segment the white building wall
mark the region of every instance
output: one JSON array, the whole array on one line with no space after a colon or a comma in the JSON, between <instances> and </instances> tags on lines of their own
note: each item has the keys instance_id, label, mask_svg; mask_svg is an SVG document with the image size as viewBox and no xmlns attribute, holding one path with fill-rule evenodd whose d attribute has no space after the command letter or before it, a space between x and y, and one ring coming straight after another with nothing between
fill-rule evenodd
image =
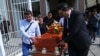
<instances>
[{"instance_id":1,"label":"white building wall","mask_svg":"<svg viewBox=\"0 0 100 56\"><path fill-rule=\"evenodd\" d=\"M5 52L2 39L1 30L0 32L0 56L5 56Z\"/></svg>"},{"instance_id":2,"label":"white building wall","mask_svg":"<svg viewBox=\"0 0 100 56\"><path fill-rule=\"evenodd\" d=\"M0 13L1 17L4 17L4 15L7 19L7 9L6 4L6 0L0 0Z\"/></svg>"},{"instance_id":3,"label":"white building wall","mask_svg":"<svg viewBox=\"0 0 100 56\"><path fill-rule=\"evenodd\" d=\"M79 11L79 0L75 0L73 9Z\"/></svg>"}]
</instances>

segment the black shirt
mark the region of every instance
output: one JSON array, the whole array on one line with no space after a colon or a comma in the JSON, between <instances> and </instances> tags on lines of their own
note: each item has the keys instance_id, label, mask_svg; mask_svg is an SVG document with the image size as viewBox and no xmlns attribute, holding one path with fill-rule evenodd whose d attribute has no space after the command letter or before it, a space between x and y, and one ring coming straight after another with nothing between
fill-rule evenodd
<instances>
[{"instance_id":1,"label":"black shirt","mask_svg":"<svg viewBox=\"0 0 100 56\"><path fill-rule=\"evenodd\" d=\"M1 31L2 34L7 33L8 33L9 29L10 23L9 21L5 21L4 19L3 23L2 21L0 25Z\"/></svg>"},{"instance_id":2,"label":"black shirt","mask_svg":"<svg viewBox=\"0 0 100 56\"><path fill-rule=\"evenodd\" d=\"M47 18L49 17L45 17L44 20L44 22L47 24L45 25L51 26L49 25L53 24L54 20L53 18L49 19Z\"/></svg>"},{"instance_id":3,"label":"black shirt","mask_svg":"<svg viewBox=\"0 0 100 56\"><path fill-rule=\"evenodd\" d=\"M47 32L46 24L44 23L40 24L39 22L39 26L40 28L41 34L43 34Z\"/></svg>"}]
</instances>

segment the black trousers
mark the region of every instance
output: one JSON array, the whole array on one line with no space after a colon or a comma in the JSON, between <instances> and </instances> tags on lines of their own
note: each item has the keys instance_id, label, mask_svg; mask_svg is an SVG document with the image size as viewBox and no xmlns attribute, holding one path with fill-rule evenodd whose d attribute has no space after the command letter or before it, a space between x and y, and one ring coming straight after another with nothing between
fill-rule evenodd
<instances>
[{"instance_id":1,"label":"black trousers","mask_svg":"<svg viewBox=\"0 0 100 56\"><path fill-rule=\"evenodd\" d=\"M68 48L69 56L88 56L88 54L89 48L79 49L81 48L76 48L73 46L69 46Z\"/></svg>"}]
</instances>

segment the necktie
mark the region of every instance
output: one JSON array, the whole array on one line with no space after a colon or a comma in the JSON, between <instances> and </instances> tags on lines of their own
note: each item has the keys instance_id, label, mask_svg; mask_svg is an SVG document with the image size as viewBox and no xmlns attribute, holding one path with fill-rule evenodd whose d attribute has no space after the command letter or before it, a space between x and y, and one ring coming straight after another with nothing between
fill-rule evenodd
<instances>
[{"instance_id":1,"label":"necktie","mask_svg":"<svg viewBox=\"0 0 100 56\"><path fill-rule=\"evenodd\" d=\"M69 21L68 23L68 18L64 18L64 28L66 32L69 32L69 23L68 25Z\"/></svg>"},{"instance_id":2,"label":"necktie","mask_svg":"<svg viewBox=\"0 0 100 56\"><path fill-rule=\"evenodd\" d=\"M68 18L65 18L64 21L64 25L67 30L69 30L69 25Z\"/></svg>"},{"instance_id":3,"label":"necktie","mask_svg":"<svg viewBox=\"0 0 100 56\"><path fill-rule=\"evenodd\" d=\"M67 17L67 28L69 31L69 21Z\"/></svg>"}]
</instances>

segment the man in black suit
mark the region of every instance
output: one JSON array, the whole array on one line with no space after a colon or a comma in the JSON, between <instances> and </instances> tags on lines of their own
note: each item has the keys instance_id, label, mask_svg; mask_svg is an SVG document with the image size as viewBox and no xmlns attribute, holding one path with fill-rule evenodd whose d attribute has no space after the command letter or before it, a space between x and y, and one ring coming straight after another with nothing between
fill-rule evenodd
<instances>
[{"instance_id":1,"label":"man in black suit","mask_svg":"<svg viewBox=\"0 0 100 56\"><path fill-rule=\"evenodd\" d=\"M63 15L64 19L64 28L63 32L62 41L58 44L61 45L66 45L68 49L69 55L70 56L87 56L88 55L88 51L91 44L91 38L89 37L89 33L87 29L83 15L83 14L78 11L75 11L71 10L71 8L65 3L61 3L60 5L59 3L58 10L62 10Z\"/></svg>"}]
</instances>

